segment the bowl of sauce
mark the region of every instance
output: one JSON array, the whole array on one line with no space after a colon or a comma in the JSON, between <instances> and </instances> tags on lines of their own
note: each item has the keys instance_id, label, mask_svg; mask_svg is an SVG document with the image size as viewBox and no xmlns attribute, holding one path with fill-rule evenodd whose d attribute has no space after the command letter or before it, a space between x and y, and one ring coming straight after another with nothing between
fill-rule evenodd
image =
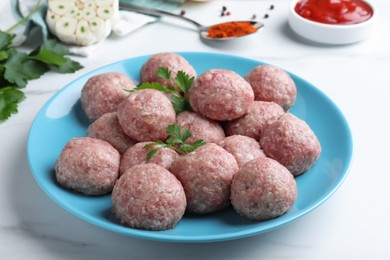
<instances>
[{"instance_id":1,"label":"bowl of sauce","mask_svg":"<svg viewBox=\"0 0 390 260\"><path fill-rule=\"evenodd\" d=\"M330 44L349 44L364 40L368 37L371 31L375 16L375 11L373 7L369 2L361 0L292 0L290 7L289 22L290 26L296 33L305 38L315 42Z\"/></svg>"}]
</instances>

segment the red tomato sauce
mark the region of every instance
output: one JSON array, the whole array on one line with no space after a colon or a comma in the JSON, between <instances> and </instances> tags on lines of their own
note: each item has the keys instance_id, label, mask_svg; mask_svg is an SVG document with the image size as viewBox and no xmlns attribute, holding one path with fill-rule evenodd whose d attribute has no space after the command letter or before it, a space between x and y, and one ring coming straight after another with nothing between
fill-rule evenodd
<instances>
[{"instance_id":1,"label":"red tomato sauce","mask_svg":"<svg viewBox=\"0 0 390 260\"><path fill-rule=\"evenodd\" d=\"M302 0L297 3L295 7L295 11L301 16L309 20L326 24L340 24L344 25L351 24L355 24L363 22L369 19L372 15L373 11L369 4L361 0Z\"/></svg>"}]
</instances>

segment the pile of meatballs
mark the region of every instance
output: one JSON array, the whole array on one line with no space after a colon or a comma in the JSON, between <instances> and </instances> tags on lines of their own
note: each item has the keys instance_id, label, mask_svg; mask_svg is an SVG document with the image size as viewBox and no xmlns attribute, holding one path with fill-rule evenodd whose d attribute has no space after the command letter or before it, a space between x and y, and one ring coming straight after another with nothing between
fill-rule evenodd
<instances>
[{"instance_id":1,"label":"pile of meatballs","mask_svg":"<svg viewBox=\"0 0 390 260\"><path fill-rule=\"evenodd\" d=\"M295 178L312 167L320 156L321 146L314 132L305 122L288 112L296 100L296 86L288 73L274 66L262 65L255 67L243 78L233 71L222 69L211 69L197 76L195 70L184 57L175 53L159 53L150 57L143 65L140 72L141 82L159 82L165 85L179 88L174 78L179 70L195 78L187 97L192 110L176 113L168 94L152 89L145 89L127 92L137 86L127 75L114 72L101 74L91 77L81 89L81 105L87 117L91 120L86 137L73 138L65 145L56 162L55 171L59 185L86 195L112 194L112 211L122 224L133 228L149 230L164 230L174 228L186 212L194 214L206 214L223 210L231 205L242 216L258 221L274 218L286 213L294 205L298 193ZM181 155L169 148L162 148L148 161L147 154L153 147L144 148L148 143L167 140L166 128L174 123L193 134L186 142L190 144L201 138L206 144L187 154ZM171 79L160 78L156 74L161 67L170 69Z\"/></svg>"}]
</instances>

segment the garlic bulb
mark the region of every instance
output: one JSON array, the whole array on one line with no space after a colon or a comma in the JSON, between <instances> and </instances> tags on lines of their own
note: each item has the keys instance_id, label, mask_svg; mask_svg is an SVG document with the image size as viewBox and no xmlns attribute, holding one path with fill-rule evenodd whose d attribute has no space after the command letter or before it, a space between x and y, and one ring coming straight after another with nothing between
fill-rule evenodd
<instances>
[{"instance_id":1,"label":"garlic bulb","mask_svg":"<svg viewBox=\"0 0 390 260\"><path fill-rule=\"evenodd\" d=\"M48 8L46 16L46 21L50 31L60 39L63 43L85 46L97 43L103 40L111 33L112 25L118 14L119 6L119 0L48 0Z\"/></svg>"}]
</instances>

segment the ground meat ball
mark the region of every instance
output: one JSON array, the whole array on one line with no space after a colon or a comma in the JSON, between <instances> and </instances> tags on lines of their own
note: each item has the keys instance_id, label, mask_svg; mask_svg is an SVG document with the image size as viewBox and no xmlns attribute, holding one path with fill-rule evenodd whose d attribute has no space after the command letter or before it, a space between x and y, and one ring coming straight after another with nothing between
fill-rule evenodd
<instances>
[{"instance_id":1,"label":"ground meat ball","mask_svg":"<svg viewBox=\"0 0 390 260\"><path fill-rule=\"evenodd\" d=\"M188 61L181 56L175 53L159 53L154 55L145 63L144 63L141 69L141 78L142 82L159 82L165 85L169 85L177 87L175 79L176 75L178 71L182 71L192 77L196 77L196 72L192 66L188 62ZM159 78L156 74L160 67L164 67L167 68L171 71L170 80Z\"/></svg>"},{"instance_id":2,"label":"ground meat ball","mask_svg":"<svg viewBox=\"0 0 390 260\"><path fill-rule=\"evenodd\" d=\"M104 114L100 117L89 126L87 132L88 137L90 137L104 140L108 142L122 154L128 148L134 145L136 142L135 140L129 137L124 133L122 128L119 123L117 117L117 112L112 112Z\"/></svg>"},{"instance_id":3,"label":"ground meat ball","mask_svg":"<svg viewBox=\"0 0 390 260\"><path fill-rule=\"evenodd\" d=\"M156 147L148 148L144 148L145 145L149 144L149 142L140 142L126 150L121 159L120 170L121 175L128 169L136 165L141 164L147 162L147 154L147 153ZM148 162L151 163L157 164L169 170L174 161L179 157L179 154L173 150L168 148L162 148L158 150Z\"/></svg>"},{"instance_id":4,"label":"ground meat ball","mask_svg":"<svg viewBox=\"0 0 390 260\"><path fill-rule=\"evenodd\" d=\"M191 144L192 143L199 139L201 139L207 143L217 143L221 141L225 136L224 130L218 122L209 119L199 114L192 112L186 111L177 115L176 124L180 125L182 128L190 130L192 135L186 142Z\"/></svg>"},{"instance_id":5,"label":"ground meat ball","mask_svg":"<svg viewBox=\"0 0 390 260\"><path fill-rule=\"evenodd\" d=\"M277 104L273 102L259 101L255 101L250 108L248 113L244 116L234 120L226 122L225 127L225 132L227 136L234 135L243 135L251 137L259 141L262 130L265 126L274 122L281 116L284 112L283 108Z\"/></svg>"},{"instance_id":6,"label":"ground meat ball","mask_svg":"<svg viewBox=\"0 0 390 260\"><path fill-rule=\"evenodd\" d=\"M239 75L233 71L221 69L213 69L201 74L195 81L188 95L190 104L195 111L211 119L221 121L228 120L232 120L240 117L247 113L254 100L254 94L250 85Z\"/></svg>"},{"instance_id":7,"label":"ground meat ball","mask_svg":"<svg viewBox=\"0 0 390 260\"><path fill-rule=\"evenodd\" d=\"M266 157L262 150L259 143L253 138L241 135L233 135L228 137L227 137L219 143L219 145L234 156L236 160L239 167L241 167L247 162L255 158L260 157Z\"/></svg>"},{"instance_id":8,"label":"ground meat ball","mask_svg":"<svg viewBox=\"0 0 390 260\"><path fill-rule=\"evenodd\" d=\"M95 120L104 114L110 112L116 111L119 104L122 101L127 97L128 93L123 89L131 89L136 87L132 80L124 74L118 73L109 73L101 74L91 77L86 83L83 87L81 94L81 105L85 113L90 120Z\"/></svg>"},{"instance_id":9,"label":"ground meat ball","mask_svg":"<svg viewBox=\"0 0 390 260\"><path fill-rule=\"evenodd\" d=\"M174 162L171 168L171 172L176 176L183 185L187 199L187 212L202 214L214 212L226 208L230 203L229 199L230 195L230 187L232 178L238 167L235 159L232 155L222 148L214 143L210 143L198 148L197 150L179 158Z\"/></svg>"},{"instance_id":10,"label":"ground meat ball","mask_svg":"<svg viewBox=\"0 0 390 260\"><path fill-rule=\"evenodd\" d=\"M164 140L167 138L166 129L168 125L175 124L176 118L176 114L170 100L162 93L158 91L150 89L145 89L143 90L135 91L129 94L128 98L121 103L118 107L118 120L125 133L132 138L138 141L147 141Z\"/></svg>"},{"instance_id":11,"label":"ground meat ball","mask_svg":"<svg viewBox=\"0 0 390 260\"><path fill-rule=\"evenodd\" d=\"M304 121L289 113L285 113L279 120L265 128L260 139L260 143L263 150L266 155L276 160L283 165L288 168L291 173L295 176L307 171L317 160L321 152L321 147L318 139L312 130Z\"/></svg>"},{"instance_id":12,"label":"ground meat ball","mask_svg":"<svg viewBox=\"0 0 390 260\"><path fill-rule=\"evenodd\" d=\"M259 157L245 164L233 177L231 188L231 202L235 210L240 214L250 219L257 220L267 220L281 215L287 212L294 204L298 193L296 183L291 173L283 166L275 160L265 157Z\"/></svg>"},{"instance_id":13,"label":"ground meat ball","mask_svg":"<svg viewBox=\"0 0 390 260\"><path fill-rule=\"evenodd\" d=\"M297 92L295 84L289 74L279 68L269 65L262 65L256 67L249 72L245 77L252 87L255 95L255 100L274 102L280 105L286 111L293 106L295 101Z\"/></svg>"},{"instance_id":14,"label":"ground meat ball","mask_svg":"<svg viewBox=\"0 0 390 260\"><path fill-rule=\"evenodd\" d=\"M128 170L120 178L114 188L112 195L113 211L123 224L134 228L150 230L164 230L174 228L184 214L186 206L186 199L183 188L180 182L176 179L174 175L161 166L152 163L136 165Z\"/></svg>"},{"instance_id":15,"label":"ground meat ball","mask_svg":"<svg viewBox=\"0 0 390 260\"><path fill-rule=\"evenodd\" d=\"M107 142L102 140L86 137L74 138L65 145L56 162L55 169L57 181L64 187L89 195L102 195L111 192L117 179L119 174L120 154L114 147Z\"/></svg>"}]
</instances>

